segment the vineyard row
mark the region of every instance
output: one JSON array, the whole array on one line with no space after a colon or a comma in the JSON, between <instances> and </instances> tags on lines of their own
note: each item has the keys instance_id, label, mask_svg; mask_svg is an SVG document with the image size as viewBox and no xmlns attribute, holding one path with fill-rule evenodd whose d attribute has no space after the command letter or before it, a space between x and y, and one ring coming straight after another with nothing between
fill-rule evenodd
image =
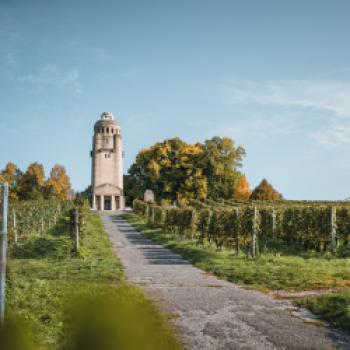
<instances>
[{"instance_id":1,"label":"vineyard row","mask_svg":"<svg viewBox=\"0 0 350 350\"><path fill-rule=\"evenodd\" d=\"M238 254L242 247L254 257L267 242L278 242L287 246L296 245L302 250L313 250L326 253L327 252L334 254L339 248L348 246L350 239L350 206L346 205L287 205L273 206L267 205L263 206L232 203L223 205L216 204L185 208L163 207L135 200L133 205L135 213L147 219L150 223L161 226L171 232L197 239L201 244L205 241L214 242L219 249L224 245L234 247Z\"/></svg>"}]
</instances>

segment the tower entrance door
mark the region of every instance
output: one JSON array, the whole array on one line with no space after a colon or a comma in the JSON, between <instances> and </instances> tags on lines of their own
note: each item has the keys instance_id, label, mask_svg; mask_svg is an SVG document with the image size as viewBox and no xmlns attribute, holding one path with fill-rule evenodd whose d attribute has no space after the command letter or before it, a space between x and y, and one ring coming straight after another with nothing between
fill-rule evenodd
<instances>
[{"instance_id":1,"label":"tower entrance door","mask_svg":"<svg viewBox=\"0 0 350 350\"><path fill-rule=\"evenodd\" d=\"M104 199L104 210L111 210L112 208L111 196L105 196Z\"/></svg>"}]
</instances>

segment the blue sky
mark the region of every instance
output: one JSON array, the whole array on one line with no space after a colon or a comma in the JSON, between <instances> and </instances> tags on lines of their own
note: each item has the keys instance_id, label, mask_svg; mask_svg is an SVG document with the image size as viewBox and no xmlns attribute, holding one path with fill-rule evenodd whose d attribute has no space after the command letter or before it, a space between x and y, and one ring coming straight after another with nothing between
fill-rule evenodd
<instances>
[{"instance_id":1,"label":"blue sky","mask_svg":"<svg viewBox=\"0 0 350 350\"><path fill-rule=\"evenodd\" d=\"M31 161L43 162L47 172L57 162L65 165L75 188L80 191L90 183L90 150L93 125L103 111L112 111L122 128L125 151L125 171L133 161L138 150L166 138L178 136L189 142L201 141L215 135L232 137L248 151L243 170L254 187L265 177L288 199L343 199L350 196L350 63L350 2L346 0L238 1L231 0L123 1L70 1L0 0L0 168L4 167L7 161L13 161L24 170Z\"/></svg>"}]
</instances>

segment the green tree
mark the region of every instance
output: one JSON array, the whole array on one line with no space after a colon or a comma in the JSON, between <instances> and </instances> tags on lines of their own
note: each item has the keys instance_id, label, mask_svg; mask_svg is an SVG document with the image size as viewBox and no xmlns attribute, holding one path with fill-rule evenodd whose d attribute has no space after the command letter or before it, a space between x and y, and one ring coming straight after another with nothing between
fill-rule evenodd
<instances>
[{"instance_id":1,"label":"green tree","mask_svg":"<svg viewBox=\"0 0 350 350\"><path fill-rule=\"evenodd\" d=\"M136 177L135 177L131 175L124 175L124 182L123 180L124 187L124 191L126 198L126 205L130 207L134 199L140 199L143 197L144 191L143 189L137 181Z\"/></svg>"},{"instance_id":2,"label":"green tree","mask_svg":"<svg viewBox=\"0 0 350 350\"><path fill-rule=\"evenodd\" d=\"M153 190L157 199L166 199L172 201L177 200L186 201L191 198L198 198L202 199L206 198L207 192L207 183L205 178L202 173L200 162L203 149L201 145L195 145L187 144L178 138L174 138L159 142L147 149L141 150L137 156L135 163L129 168L129 173L133 180L128 179L133 186L133 193L138 196L147 189Z\"/></svg>"},{"instance_id":3,"label":"green tree","mask_svg":"<svg viewBox=\"0 0 350 350\"><path fill-rule=\"evenodd\" d=\"M234 197L235 189L238 184L241 175L238 170L242 165L243 158L246 154L244 148L240 147L235 147L235 143L232 139L225 137L222 138L218 137L214 137L211 139L205 141L203 146L204 150L202 157L203 174L207 177L208 183L208 197L216 200L219 199L228 199Z\"/></svg>"},{"instance_id":4,"label":"green tree","mask_svg":"<svg viewBox=\"0 0 350 350\"><path fill-rule=\"evenodd\" d=\"M273 187L266 179L263 179L257 187L253 190L250 198L256 200L280 200L283 198L281 194L276 190Z\"/></svg>"},{"instance_id":5,"label":"green tree","mask_svg":"<svg viewBox=\"0 0 350 350\"><path fill-rule=\"evenodd\" d=\"M17 188L17 192L20 199L44 199L44 191L45 175L43 165L37 162L36 162L29 165L26 171L18 183Z\"/></svg>"},{"instance_id":6,"label":"green tree","mask_svg":"<svg viewBox=\"0 0 350 350\"><path fill-rule=\"evenodd\" d=\"M208 197L214 198L232 198L239 179L242 175L236 169L241 166L242 159L245 153L242 147L235 148L234 141L228 138L216 137L203 143L188 144L178 138L169 139L155 144L149 148L141 150L129 170L129 175L127 179L126 194L141 199L146 188L153 190L158 201L162 199L170 201L177 200L185 204L191 199L203 200Z\"/></svg>"}]
</instances>

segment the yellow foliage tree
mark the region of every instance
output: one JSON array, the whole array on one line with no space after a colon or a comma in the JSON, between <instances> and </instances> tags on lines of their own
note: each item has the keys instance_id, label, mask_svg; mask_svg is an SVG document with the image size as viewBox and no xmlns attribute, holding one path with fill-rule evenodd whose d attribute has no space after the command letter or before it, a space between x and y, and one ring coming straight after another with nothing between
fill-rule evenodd
<instances>
[{"instance_id":1,"label":"yellow foliage tree","mask_svg":"<svg viewBox=\"0 0 350 350\"><path fill-rule=\"evenodd\" d=\"M70 179L66 172L64 166L56 164L51 170L49 179L45 182L45 192L47 197L55 197L61 200L66 200L71 189Z\"/></svg>"},{"instance_id":2,"label":"yellow foliage tree","mask_svg":"<svg viewBox=\"0 0 350 350\"><path fill-rule=\"evenodd\" d=\"M243 147L235 147L234 141L228 138L215 137L202 143L188 144L177 138L169 139L155 144L149 148L141 150L137 155L135 163L130 167L128 179L125 188L127 195L142 198L142 192L148 189L153 190L158 200L178 201L182 204L186 204L192 199L204 200L208 197L215 199L220 198L232 198L237 180L241 175L237 170L241 165L241 161L245 154Z\"/></svg>"},{"instance_id":3,"label":"yellow foliage tree","mask_svg":"<svg viewBox=\"0 0 350 350\"><path fill-rule=\"evenodd\" d=\"M5 168L0 174L0 182L5 182L9 184L10 190L10 199L15 200L19 199L18 198L16 187L17 182L19 174L19 170L15 164L11 162L8 162L5 167Z\"/></svg>"}]
</instances>

